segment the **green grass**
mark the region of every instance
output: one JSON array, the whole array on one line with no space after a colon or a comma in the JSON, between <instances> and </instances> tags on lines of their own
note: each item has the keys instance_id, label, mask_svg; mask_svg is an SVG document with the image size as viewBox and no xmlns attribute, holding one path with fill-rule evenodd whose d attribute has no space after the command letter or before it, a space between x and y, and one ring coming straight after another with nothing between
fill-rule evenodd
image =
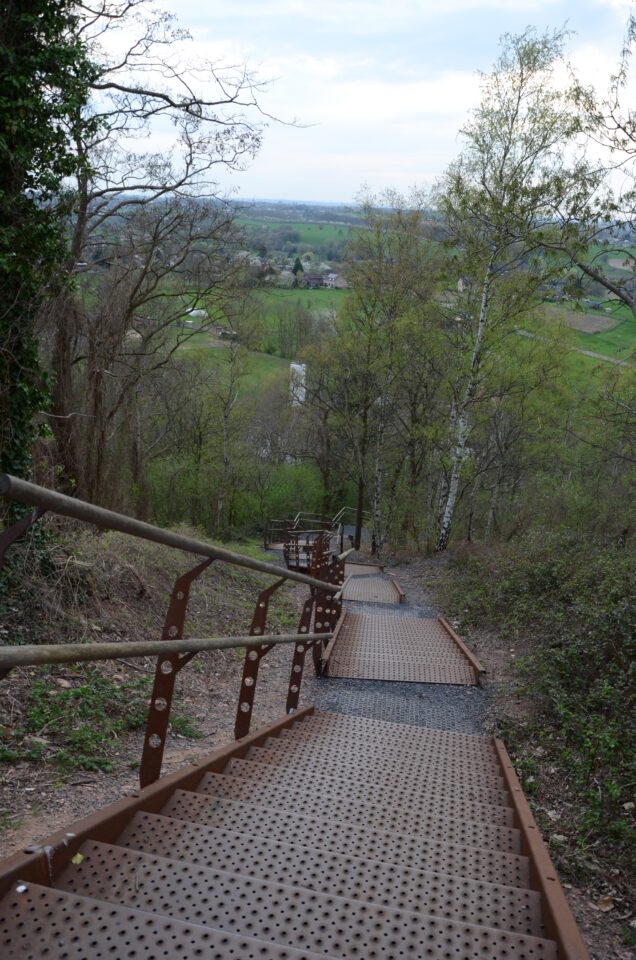
<instances>
[{"instance_id":1,"label":"green grass","mask_svg":"<svg viewBox=\"0 0 636 960\"><path fill-rule=\"evenodd\" d=\"M574 344L580 348L620 359L627 359L636 347L636 320L630 310L624 305L612 307L612 313L608 314L604 311L576 311L572 308L561 304L544 304L542 308L544 315L550 319L557 320L570 325L573 318L588 316L594 319L601 317L611 317L614 323L610 329L596 333L587 333L573 329Z\"/></svg>"},{"instance_id":2,"label":"green grass","mask_svg":"<svg viewBox=\"0 0 636 960\"><path fill-rule=\"evenodd\" d=\"M241 392L244 397L256 396L269 381L280 375L289 371L289 361L274 355L254 351L250 351L248 368L244 377L241 381ZM200 360L210 370L217 370L220 379L226 375L226 359L224 355L228 350L228 346L217 342L208 334L197 334L179 349L181 353Z\"/></svg>"},{"instance_id":3,"label":"green grass","mask_svg":"<svg viewBox=\"0 0 636 960\"><path fill-rule=\"evenodd\" d=\"M267 311L271 311L281 304L294 304L299 300L302 307L312 311L333 307L337 311L347 295L347 291L322 288L311 289L299 288L290 289L273 288L258 291L257 295L264 305Z\"/></svg>"},{"instance_id":4,"label":"green grass","mask_svg":"<svg viewBox=\"0 0 636 960\"><path fill-rule=\"evenodd\" d=\"M240 217L239 222L249 231L257 231L270 236L279 232L298 234L297 238L291 242L299 243L319 248L332 244L341 244L347 242L352 228L346 225L325 223L316 223L297 221L282 221L262 220L251 217Z\"/></svg>"}]
</instances>

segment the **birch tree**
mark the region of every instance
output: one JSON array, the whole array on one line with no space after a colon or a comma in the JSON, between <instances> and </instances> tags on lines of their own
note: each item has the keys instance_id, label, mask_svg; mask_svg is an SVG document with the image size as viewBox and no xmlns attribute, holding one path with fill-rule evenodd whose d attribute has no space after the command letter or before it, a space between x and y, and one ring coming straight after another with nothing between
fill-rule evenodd
<instances>
[{"instance_id":1,"label":"birch tree","mask_svg":"<svg viewBox=\"0 0 636 960\"><path fill-rule=\"evenodd\" d=\"M458 160L450 167L441 189L440 200L449 231L448 242L458 251L457 266L465 293L457 298L457 318L465 333L463 354L459 357L455 398L448 418L452 445L448 483L444 494L436 550L443 551L449 542L463 469L469 453L471 407L476 399L483 366L492 348L492 333L504 334L527 309L550 267L539 250L543 232L564 192L567 176L562 153L564 144L572 138L577 128L565 93L553 87L552 72L562 56L563 32L537 36L530 28L518 36L504 35L501 53L492 73L482 78L482 101L462 131L465 147ZM512 273L523 279L512 288L508 281Z\"/></svg>"}]
</instances>

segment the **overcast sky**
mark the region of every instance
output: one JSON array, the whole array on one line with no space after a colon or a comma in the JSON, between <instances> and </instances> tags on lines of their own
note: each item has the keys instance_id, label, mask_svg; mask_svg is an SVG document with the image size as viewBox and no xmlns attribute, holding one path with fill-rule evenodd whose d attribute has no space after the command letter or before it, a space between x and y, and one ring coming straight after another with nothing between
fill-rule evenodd
<instances>
[{"instance_id":1,"label":"overcast sky","mask_svg":"<svg viewBox=\"0 0 636 960\"><path fill-rule=\"evenodd\" d=\"M295 118L307 126L300 128L269 124L261 152L246 171L228 178L227 185L237 189L239 197L350 202L365 183L374 191L430 185L458 152L457 132L478 99L478 70L489 71L497 56L499 39L503 32L519 33L531 24L541 31L567 25L572 32L567 45L569 57L582 79L604 89L619 56L631 3L620 0L211 0L164 0L160 5L177 13L181 25L191 31L197 51L210 57L249 62L265 78L275 78L260 101L267 112L287 120Z\"/></svg>"}]
</instances>

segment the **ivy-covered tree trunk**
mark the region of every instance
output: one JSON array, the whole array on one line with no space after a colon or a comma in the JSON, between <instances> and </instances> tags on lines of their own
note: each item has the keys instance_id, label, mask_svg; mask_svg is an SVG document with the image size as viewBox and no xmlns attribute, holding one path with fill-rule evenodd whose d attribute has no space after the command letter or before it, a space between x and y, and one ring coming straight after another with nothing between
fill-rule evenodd
<instances>
[{"instance_id":1,"label":"ivy-covered tree trunk","mask_svg":"<svg viewBox=\"0 0 636 960\"><path fill-rule=\"evenodd\" d=\"M77 4L71 0L8 0L0 11L0 131L0 368L0 469L22 475L29 473L32 445L40 429L35 418L48 407L49 386L39 361L35 319L50 282L64 263L63 210L58 203L63 178L76 169L77 163L66 133L71 119L86 100L91 69L77 31Z\"/></svg>"}]
</instances>

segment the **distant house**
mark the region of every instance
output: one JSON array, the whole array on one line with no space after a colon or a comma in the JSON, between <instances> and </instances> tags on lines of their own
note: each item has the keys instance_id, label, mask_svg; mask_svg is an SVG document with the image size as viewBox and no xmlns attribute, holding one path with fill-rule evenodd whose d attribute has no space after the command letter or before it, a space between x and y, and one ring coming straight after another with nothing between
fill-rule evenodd
<instances>
[{"instance_id":1,"label":"distant house","mask_svg":"<svg viewBox=\"0 0 636 960\"><path fill-rule=\"evenodd\" d=\"M292 406L302 405L305 401L306 395L306 366L304 363L290 362L290 397Z\"/></svg>"},{"instance_id":2,"label":"distant house","mask_svg":"<svg viewBox=\"0 0 636 960\"><path fill-rule=\"evenodd\" d=\"M322 274L311 273L305 272L300 281L303 286L310 288L317 288L323 286L323 278Z\"/></svg>"},{"instance_id":3,"label":"distant house","mask_svg":"<svg viewBox=\"0 0 636 960\"><path fill-rule=\"evenodd\" d=\"M324 286L331 289L335 289L338 278L338 274L334 272L327 272L323 280Z\"/></svg>"}]
</instances>

